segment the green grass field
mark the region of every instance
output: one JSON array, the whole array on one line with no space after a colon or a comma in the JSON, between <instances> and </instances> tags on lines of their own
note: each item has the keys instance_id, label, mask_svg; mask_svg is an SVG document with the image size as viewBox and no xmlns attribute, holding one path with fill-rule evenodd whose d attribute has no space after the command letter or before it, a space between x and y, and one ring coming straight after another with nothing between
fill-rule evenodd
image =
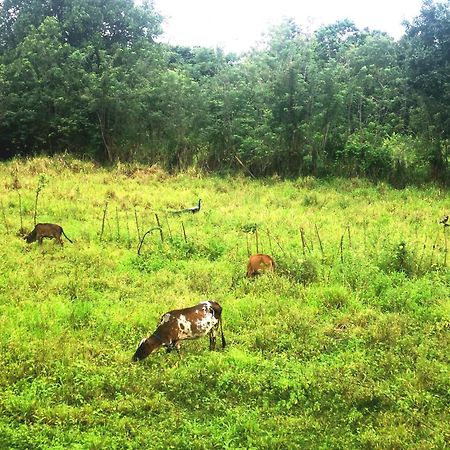
<instances>
[{"instance_id":1,"label":"green grass field","mask_svg":"<svg viewBox=\"0 0 450 450\"><path fill-rule=\"evenodd\" d=\"M65 156L0 163L0 449L353 449L443 449L449 446L450 401L449 350L450 322L449 229L439 224L439 217L450 212L449 192L437 186L399 190L357 179L320 181L313 178L290 180L210 176L195 172L171 175L153 167L119 165L109 170ZM172 309L189 306L206 299L216 299L223 307L224 332L228 345L224 351L208 352L208 338L183 343L180 355L160 351L137 364L130 361L139 341L153 331L161 315ZM25 243L18 231L33 228L35 209L38 222L60 223L73 243L66 242L63 248L48 239L42 245ZM257 251L272 254L277 264L277 272L251 280L244 278L248 255ZM203 202L200 213L173 215L169 212L195 205L200 197ZM155 213L161 225L162 237L157 229L147 234L138 256L139 237L157 226Z\"/></svg>"}]
</instances>

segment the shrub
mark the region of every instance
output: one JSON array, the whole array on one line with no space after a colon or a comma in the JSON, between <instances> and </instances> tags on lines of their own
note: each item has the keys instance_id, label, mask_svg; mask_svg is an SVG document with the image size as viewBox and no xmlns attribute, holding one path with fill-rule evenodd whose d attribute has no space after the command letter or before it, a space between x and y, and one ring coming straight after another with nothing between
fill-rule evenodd
<instances>
[{"instance_id":1,"label":"shrub","mask_svg":"<svg viewBox=\"0 0 450 450\"><path fill-rule=\"evenodd\" d=\"M375 130L370 127L367 127L352 134L348 139L343 149L337 153L338 158L344 166L344 170L348 175L355 176L367 176L374 179L385 178L391 171L393 167L393 162L392 157L388 148L384 147L380 138L380 130Z\"/></svg>"},{"instance_id":2,"label":"shrub","mask_svg":"<svg viewBox=\"0 0 450 450\"><path fill-rule=\"evenodd\" d=\"M404 240L385 249L382 253L378 264L381 269L388 273L393 272L402 272L408 276L413 276L416 272L417 264L415 260L415 255L414 251L410 249L408 245Z\"/></svg>"},{"instance_id":3,"label":"shrub","mask_svg":"<svg viewBox=\"0 0 450 450\"><path fill-rule=\"evenodd\" d=\"M292 258L284 257L277 259L277 263L276 272L289 278L290 279L302 284L307 285L317 281L320 273L319 267L319 263L314 257L310 257L300 260Z\"/></svg>"}]
</instances>

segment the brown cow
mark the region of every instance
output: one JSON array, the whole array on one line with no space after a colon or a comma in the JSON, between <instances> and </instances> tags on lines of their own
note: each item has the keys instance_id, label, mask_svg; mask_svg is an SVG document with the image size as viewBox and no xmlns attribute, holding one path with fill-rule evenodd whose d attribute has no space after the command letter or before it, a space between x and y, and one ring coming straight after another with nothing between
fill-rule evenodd
<instances>
[{"instance_id":1,"label":"brown cow","mask_svg":"<svg viewBox=\"0 0 450 450\"><path fill-rule=\"evenodd\" d=\"M162 316L155 332L150 336L142 340L132 358L133 361L142 360L162 346L166 347L168 352L174 349L179 349L181 340L194 339L209 334L210 340L210 350L215 350L216 334L220 324L222 339L222 349L226 344L222 328L221 318L222 308L217 302L210 300L191 307L168 312Z\"/></svg>"},{"instance_id":2,"label":"brown cow","mask_svg":"<svg viewBox=\"0 0 450 450\"><path fill-rule=\"evenodd\" d=\"M251 278L262 273L267 271L270 272L274 272L275 268L275 263L271 256L264 254L256 254L250 256L247 266L247 277Z\"/></svg>"},{"instance_id":3,"label":"brown cow","mask_svg":"<svg viewBox=\"0 0 450 450\"><path fill-rule=\"evenodd\" d=\"M62 246L63 244L61 237L62 234L67 238L69 242L73 243L65 234L62 227L60 225L48 223L37 223L32 232L27 235L24 239L29 243L37 241L41 244L44 237L51 238L55 238L58 243Z\"/></svg>"}]
</instances>

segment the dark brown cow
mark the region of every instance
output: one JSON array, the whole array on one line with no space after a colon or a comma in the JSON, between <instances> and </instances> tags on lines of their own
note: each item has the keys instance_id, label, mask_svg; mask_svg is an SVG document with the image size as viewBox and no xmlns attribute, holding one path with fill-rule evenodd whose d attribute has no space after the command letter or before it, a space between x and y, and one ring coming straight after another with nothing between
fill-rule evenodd
<instances>
[{"instance_id":1,"label":"dark brown cow","mask_svg":"<svg viewBox=\"0 0 450 450\"><path fill-rule=\"evenodd\" d=\"M222 308L216 301L206 301L191 307L168 312L162 316L155 332L150 336L142 340L132 358L133 361L142 360L162 346L166 347L168 352L175 348L178 350L180 346L180 341L188 339L194 339L209 334L210 340L210 350L215 350L216 334L220 324L222 339L222 349L226 344L223 333L221 319Z\"/></svg>"},{"instance_id":2,"label":"dark brown cow","mask_svg":"<svg viewBox=\"0 0 450 450\"><path fill-rule=\"evenodd\" d=\"M55 238L58 243L62 246L63 242L61 238L61 234L65 236L69 242L73 243L65 234L62 227L60 225L49 223L37 223L32 232L27 235L24 239L29 243L37 241L41 244L44 237L51 238Z\"/></svg>"},{"instance_id":3,"label":"dark brown cow","mask_svg":"<svg viewBox=\"0 0 450 450\"><path fill-rule=\"evenodd\" d=\"M247 266L247 277L251 278L262 273L267 271L274 272L275 268L275 263L271 256L264 254L256 254L250 256Z\"/></svg>"}]
</instances>

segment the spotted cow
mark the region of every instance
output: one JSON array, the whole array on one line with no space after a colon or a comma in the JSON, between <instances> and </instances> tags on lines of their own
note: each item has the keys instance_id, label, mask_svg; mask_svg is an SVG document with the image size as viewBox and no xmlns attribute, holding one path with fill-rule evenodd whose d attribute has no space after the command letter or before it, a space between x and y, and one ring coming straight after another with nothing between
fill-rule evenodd
<instances>
[{"instance_id":1,"label":"spotted cow","mask_svg":"<svg viewBox=\"0 0 450 450\"><path fill-rule=\"evenodd\" d=\"M209 335L210 341L210 350L214 350L216 342L216 333L220 325L222 341L222 349L226 344L223 333L221 320L222 308L217 302L211 300L203 302L191 307L170 311L166 313L162 316L156 329L153 334L141 341L132 359L134 361L142 360L162 346L166 347L168 351L179 349L181 340L193 339L207 335Z\"/></svg>"}]
</instances>

